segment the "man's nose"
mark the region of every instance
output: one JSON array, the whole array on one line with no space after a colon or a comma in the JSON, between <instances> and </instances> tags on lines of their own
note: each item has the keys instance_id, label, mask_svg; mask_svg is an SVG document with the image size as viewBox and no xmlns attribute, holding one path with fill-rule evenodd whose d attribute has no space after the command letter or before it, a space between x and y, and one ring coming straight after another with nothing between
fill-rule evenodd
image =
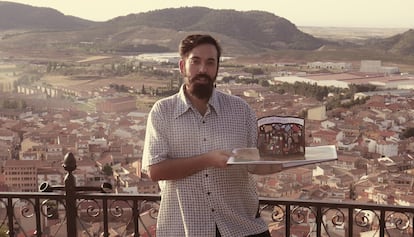
<instances>
[{"instance_id":1,"label":"man's nose","mask_svg":"<svg viewBox=\"0 0 414 237\"><path fill-rule=\"evenodd\" d=\"M207 71L207 67L203 62L201 65L200 63L199 72L201 73L205 73Z\"/></svg>"}]
</instances>

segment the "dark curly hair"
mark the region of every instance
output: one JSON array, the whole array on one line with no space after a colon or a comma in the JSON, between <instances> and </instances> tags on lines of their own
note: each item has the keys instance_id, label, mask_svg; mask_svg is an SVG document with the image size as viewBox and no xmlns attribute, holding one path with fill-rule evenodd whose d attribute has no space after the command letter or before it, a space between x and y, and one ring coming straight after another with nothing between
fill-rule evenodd
<instances>
[{"instance_id":1,"label":"dark curly hair","mask_svg":"<svg viewBox=\"0 0 414 237\"><path fill-rule=\"evenodd\" d=\"M190 35L185 38L180 42L179 49L179 53L181 57L182 58L186 58L184 57L188 56L189 52L196 47L203 44L209 44L215 46L217 51L217 62L221 61L220 60L221 52L221 47L217 40L212 37L212 36L208 35L194 34L195 35Z\"/></svg>"}]
</instances>

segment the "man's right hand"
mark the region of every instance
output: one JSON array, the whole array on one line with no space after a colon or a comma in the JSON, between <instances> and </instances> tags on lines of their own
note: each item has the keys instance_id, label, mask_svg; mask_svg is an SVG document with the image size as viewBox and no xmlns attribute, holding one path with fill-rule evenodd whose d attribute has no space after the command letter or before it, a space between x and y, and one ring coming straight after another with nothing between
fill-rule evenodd
<instances>
[{"instance_id":1,"label":"man's right hand","mask_svg":"<svg viewBox=\"0 0 414 237\"><path fill-rule=\"evenodd\" d=\"M208 160L211 164L212 167L219 168L223 168L227 167L227 162L231 155L231 153L227 151L223 150L219 150L215 151L212 151L208 153L204 154L206 155Z\"/></svg>"},{"instance_id":2,"label":"man's right hand","mask_svg":"<svg viewBox=\"0 0 414 237\"><path fill-rule=\"evenodd\" d=\"M156 164L150 165L148 169L148 175L153 181L166 180L174 180L184 178L191 175L196 173L204 169L211 167L219 168L223 168L227 167L227 162L232 153L224 150L216 150L210 152L199 155L193 157L183 158L168 158Z\"/></svg>"}]
</instances>

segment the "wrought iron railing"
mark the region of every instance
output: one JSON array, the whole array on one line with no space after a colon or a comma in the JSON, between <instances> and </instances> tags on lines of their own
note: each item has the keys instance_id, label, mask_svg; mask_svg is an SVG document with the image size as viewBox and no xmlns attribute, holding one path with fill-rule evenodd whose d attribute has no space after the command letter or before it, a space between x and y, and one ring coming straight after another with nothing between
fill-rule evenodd
<instances>
[{"instance_id":1,"label":"wrought iron railing","mask_svg":"<svg viewBox=\"0 0 414 237\"><path fill-rule=\"evenodd\" d=\"M6 192L0 193L0 237L6 236L13 237L21 236L56 237L101 236L105 237L114 236L155 236L155 230L158 206L160 199L160 195L140 194L140 195L104 193L110 186L105 184L101 187L76 187L72 173L76 168L76 161L70 153L65 157L64 167L68 173L65 178L65 185L53 187L43 183L40 188L43 192L34 193L14 192ZM358 236L362 233L366 236L414 236L413 226L414 212L414 207L408 207L362 203L351 201L350 202L280 199L260 198L260 216L269 223L269 228L273 236L343 236L347 237Z\"/></svg>"},{"instance_id":2,"label":"wrought iron railing","mask_svg":"<svg viewBox=\"0 0 414 237\"><path fill-rule=\"evenodd\" d=\"M394 236L398 237L407 236L414 236L413 230L414 207L408 207L389 205L381 205L370 203L363 203L352 201L328 201L280 199L270 199L262 198L260 201L261 205L261 215L263 219L267 216L262 214L264 210L268 210L268 219L269 223L280 223L283 231L275 232L273 236L343 236L347 237L360 236L370 236L375 237ZM304 226L310 229L300 228Z\"/></svg>"}]
</instances>

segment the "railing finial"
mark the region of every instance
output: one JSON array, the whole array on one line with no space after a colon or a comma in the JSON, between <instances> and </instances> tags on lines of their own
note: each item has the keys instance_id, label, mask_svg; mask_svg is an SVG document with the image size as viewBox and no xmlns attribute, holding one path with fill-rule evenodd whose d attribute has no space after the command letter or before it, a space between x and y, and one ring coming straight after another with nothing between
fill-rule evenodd
<instances>
[{"instance_id":1,"label":"railing finial","mask_svg":"<svg viewBox=\"0 0 414 237\"><path fill-rule=\"evenodd\" d=\"M62 165L66 171L71 172L73 172L76 168L76 160L73 154L73 153L70 152L66 154L64 158L63 165Z\"/></svg>"}]
</instances>

